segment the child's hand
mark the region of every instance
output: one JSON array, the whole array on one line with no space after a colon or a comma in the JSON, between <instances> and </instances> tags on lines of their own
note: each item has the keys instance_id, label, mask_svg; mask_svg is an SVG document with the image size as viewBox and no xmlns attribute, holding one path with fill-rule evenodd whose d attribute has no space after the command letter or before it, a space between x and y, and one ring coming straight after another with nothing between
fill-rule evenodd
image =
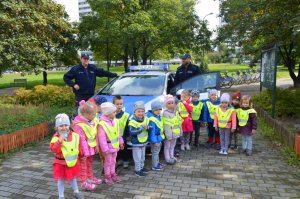
<instances>
[{"instance_id":1,"label":"child's hand","mask_svg":"<svg viewBox=\"0 0 300 199\"><path fill-rule=\"evenodd\" d=\"M149 126L145 125L142 127L146 130L149 128L147 127Z\"/></svg>"},{"instance_id":2,"label":"child's hand","mask_svg":"<svg viewBox=\"0 0 300 199\"><path fill-rule=\"evenodd\" d=\"M234 133L236 130L237 129L231 129L231 133Z\"/></svg>"},{"instance_id":3,"label":"child's hand","mask_svg":"<svg viewBox=\"0 0 300 199\"><path fill-rule=\"evenodd\" d=\"M256 130L254 128L251 133L252 135L256 134Z\"/></svg>"},{"instance_id":4,"label":"child's hand","mask_svg":"<svg viewBox=\"0 0 300 199\"><path fill-rule=\"evenodd\" d=\"M219 132L218 131L218 127L215 127L215 131Z\"/></svg>"},{"instance_id":5,"label":"child's hand","mask_svg":"<svg viewBox=\"0 0 300 199\"><path fill-rule=\"evenodd\" d=\"M121 144L120 147L121 150L124 150L124 144Z\"/></svg>"},{"instance_id":6,"label":"child's hand","mask_svg":"<svg viewBox=\"0 0 300 199\"><path fill-rule=\"evenodd\" d=\"M59 142L62 142L64 139L64 135L62 133L59 138Z\"/></svg>"}]
</instances>

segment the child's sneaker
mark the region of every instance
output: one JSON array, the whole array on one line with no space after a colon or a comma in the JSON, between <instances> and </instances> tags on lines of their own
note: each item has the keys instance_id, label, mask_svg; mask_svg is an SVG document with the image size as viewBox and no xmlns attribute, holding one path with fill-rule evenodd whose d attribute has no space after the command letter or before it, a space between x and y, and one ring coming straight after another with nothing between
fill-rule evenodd
<instances>
[{"instance_id":1,"label":"child's sneaker","mask_svg":"<svg viewBox=\"0 0 300 199\"><path fill-rule=\"evenodd\" d=\"M223 155L224 153L222 149L221 151L220 149L219 154Z\"/></svg>"},{"instance_id":2,"label":"child's sneaker","mask_svg":"<svg viewBox=\"0 0 300 199\"><path fill-rule=\"evenodd\" d=\"M124 161L123 163L123 167L124 169L128 169L129 165L129 162L128 161Z\"/></svg>"},{"instance_id":3,"label":"child's sneaker","mask_svg":"<svg viewBox=\"0 0 300 199\"><path fill-rule=\"evenodd\" d=\"M147 173L145 174L149 173L149 170L145 168L144 167L141 171L144 173Z\"/></svg>"},{"instance_id":4,"label":"child's sneaker","mask_svg":"<svg viewBox=\"0 0 300 199\"><path fill-rule=\"evenodd\" d=\"M102 180L95 177L91 178L93 179L87 179L87 182L90 183L100 185L102 182Z\"/></svg>"},{"instance_id":5,"label":"child's sneaker","mask_svg":"<svg viewBox=\"0 0 300 199\"><path fill-rule=\"evenodd\" d=\"M252 156L252 151L251 150L247 150L246 153L247 156Z\"/></svg>"},{"instance_id":6,"label":"child's sneaker","mask_svg":"<svg viewBox=\"0 0 300 199\"><path fill-rule=\"evenodd\" d=\"M162 168L164 168L166 165L159 162L158 165Z\"/></svg>"},{"instance_id":7,"label":"child's sneaker","mask_svg":"<svg viewBox=\"0 0 300 199\"><path fill-rule=\"evenodd\" d=\"M136 176L141 177L145 177L147 174L143 172L142 173L142 169L141 171L136 171L135 174Z\"/></svg>"},{"instance_id":8,"label":"child's sneaker","mask_svg":"<svg viewBox=\"0 0 300 199\"><path fill-rule=\"evenodd\" d=\"M112 180L117 183L121 182L122 181L120 177L118 176L116 175L118 174L112 174Z\"/></svg>"},{"instance_id":9,"label":"child's sneaker","mask_svg":"<svg viewBox=\"0 0 300 199\"><path fill-rule=\"evenodd\" d=\"M91 191L96 189L96 185L92 184L93 183L84 182L82 183L81 183L80 187L84 190Z\"/></svg>"},{"instance_id":10,"label":"child's sneaker","mask_svg":"<svg viewBox=\"0 0 300 199\"><path fill-rule=\"evenodd\" d=\"M166 161L167 166L168 165L173 165L177 162L173 159L172 159L168 161Z\"/></svg>"},{"instance_id":11,"label":"child's sneaker","mask_svg":"<svg viewBox=\"0 0 300 199\"><path fill-rule=\"evenodd\" d=\"M184 151L185 151L185 145L183 144L181 144L181 150Z\"/></svg>"},{"instance_id":12,"label":"child's sneaker","mask_svg":"<svg viewBox=\"0 0 300 199\"><path fill-rule=\"evenodd\" d=\"M113 185L114 183L112 179L111 175L105 175L105 180L104 180L107 185Z\"/></svg>"},{"instance_id":13,"label":"child's sneaker","mask_svg":"<svg viewBox=\"0 0 300 199\"><path fill-rule=\"evenodd\" d=\"M187 143L185 146L186 150L191 150L190 145Z\"/></svg>"},{"instance_id":14,"label":"child's sneaker","mask_svg":"<svg viewBox=\"0 0 300 199\"><path fill-rule=\"evenodd\" d=\"M228 153L225 149L223 152L224 155L228 155Z\"/></svg>"},{"instance_id":15,"label":"child's sneaker","mask_svg":"<svg viewBox=\"0 0 300 199\"><path fill-rule=\"evenodd\" d=\"M238 152L241 154L242 154L246 153L246 149L242 149Z\"/></svg>"},{"instance_id":16,"label":"child's sneaker","mask_svg":"<svg viewBox=\"0 0 300 199\"><path fill-rule=\"evenodd\" d=\"M81 193L77 192L74 192L73 195L75 199L84 199L84 197Z\"/></svg>"},{"instance_id":17,"label":"child's sneaker","mask_svg":"<svg viewBox=\"0 0 300 199\"><path fill-rule=\"evenodd\" d=\"M155 171L161 171L162 169L159 165L155 167L152 167L152 170Z\"/></svg>"}]
</instances>

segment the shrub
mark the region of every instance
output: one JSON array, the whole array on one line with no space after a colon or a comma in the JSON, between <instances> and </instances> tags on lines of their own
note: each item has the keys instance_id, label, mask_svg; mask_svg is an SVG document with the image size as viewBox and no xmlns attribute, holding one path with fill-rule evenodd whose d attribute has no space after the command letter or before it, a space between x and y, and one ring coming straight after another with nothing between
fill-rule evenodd
<instances>
[{"instance_id":1,"label":"shrub","mask_svg":"<svg viewBox=\"0 0 300 199\"><path fill-rule=\"evenodd\" d=\"M32 90L27 90L23 88L18 89L16 92L16 102L23 105L29 104L38 105L45 104L43 105L56 106L61 106L59 107L68 106L73 106L75 101L74 96L72 92L72 89L68 87L63 87L52 85L42 86L44 85L37 85L39 86L35 86Z\"/></svg>"}]
</instances>

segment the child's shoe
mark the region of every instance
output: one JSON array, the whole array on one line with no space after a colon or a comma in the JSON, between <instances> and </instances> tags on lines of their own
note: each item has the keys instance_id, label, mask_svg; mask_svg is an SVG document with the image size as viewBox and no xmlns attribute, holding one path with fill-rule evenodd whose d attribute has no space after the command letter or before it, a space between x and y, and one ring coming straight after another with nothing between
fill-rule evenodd
<instances>
[{"instance_id":1,"label":"child's shoe","mask_svg":"<svg viewBox=\"0 0 300 199\"><path fill-rule=\"evenodd\" d=\"M221 149L221 145L219 144L217 144L216 149L216 150L220 150Z\"/></svg>"},{"instance_id":2,"label":"child's shoe","mask_svg":"<svg viewBox=\"0 0 300 199\"><path fill-rule=\"evenodd\" d=\"M168 165L173 165L177 162L173 159L172 159L168 161L166 161L167 166Z\"/></svg>"},{"instance_id":3,"label":"child's shoe","mask_svg":"<svg viewBox=\"0 0 300 199\"><path fill-rule=\"evenodd\" d=\"M162 169L159 165L155 167L152 167L152 170L155 171L161 171Z\"/></svg>"},{"instance_id":4,"label":"child's shoe","mask_svg":"<svg viewBox=\"0 0 300 199\"><path fill-rule=\"evenodd\" d=\"M246 153L247 156L252 156L252 151L251 150L247 150Z\"/></svg>"},{"instance_id":5,"label":"child's shoe","mask_svg":"<svg viewBox=\"0 0 300 199\"><path fill-rule=\"evenodd\" d=\"M223 152L224 155L228 155L228 153L225 149Z\"/></svg>"},{"instance_id":6,"label":"child's shoe","mask_svg":"<svg viewBox=\"0 0 300 199\"><path fill-rule=\"evenodd\" d=\"M81 183L80 187L84 190L91 191L96 189L96 185L95 185L91 183L88 183L87 181L82 183Z\"/></svg>"},{"instance_id":7,"label":"child's shoe","mask_svg":"<svg viewBox=\"0 0 300 199\"><path fill-rule=\"evenodd\" d=\"M183 144L181 144L181 150L184 151L185 151L185 145Z\"/></svg>"},{"instance_id":8,"label":"child's shoe","mask_svg":"<svg viewBox=\"0 0 300 199\"><path fill-rule=\"evenodd\" d=\"M190 145L187 143L185 146L186 150L191 150Z\"/></svg>"},{"instance_id":9,"label":"child's shoe","mask_svg":"<svg viewBox=\"0 0 300 199\"><path fill-rule=\"evenodd\" d=\"M162 168L164 168L166 165L159 162L158 165Z\"/></svg>"},{"instance_id":10,"label":"child's shoe","mask_svg":"<svg viewBox=\"0 0 300 199\"><path fill-rule=\"evenodd\" d=\"M225 153L223 152L225 151L221 150L220 149L219 154L223 155Z\"/></svg>"},{"instance_id":11,"label":"child's shoe","mask_svg":"<svg viewBox=\"0 0 300 199\"><path fill-rule=\"evenodd\" d=\"M81 193L77 192L74 192L73 195L75 199L84 199L84 197Z\"/></svg>"},{"instance_id":12,"label":"child's shoe","mask_svg":"<svg viewBox=\"0 0 300 199\"><path fill-rule=\"evenodd\" d=\"M246 153L246 149L242 149L238 152L241 154L242 154Z\"/></svg>"},{"instance_id":13,"label":"child's shoe","mask_svg":"<svg viewBox=\"0 0 300 199\"><path fill-rule=\"evenodd\" d=\"M136 176L141 177L145 177L147 174L143 172L142 173L142 169L141 171L136 171L135 174Z\"/></svg>"},{"instance_id":14,"label":"child's shoe","mask_svg":"<svg viewBox=\"0 0 300 199\"><path fill-rule=\"evenodd\" d=\"M145 168L144 167L141 171L144 173L147 173L145 174L149 173L149 170Z\"/></svg>"},{"instance_id":15,"label":"child's shoe","mask_svg":"<svg viewBox=\"0 0 300 199\"><path fill-rule=\"evenodd\" d=\"M123 167L124 169L128 169L129 165L129 162L128 161L124 161L123 163Z\"/></svg>"},{"instance_id":16,"label":"child's shoe","mask_svg":"<svg viewBox=\"0 0 300 199\"><path fill-rule=\"evenodd\" d=\"M87 182L90 183L99 185L102 184L102 180L95 177L91 178L93 179L87 179Z\"/></svg>"},{"instance_id":17,"label":"child's shoe","mask_svg":"<svg viewBox=\"0 0 300 199\"><path fill-rule=\"evenodd\" d=\"M114 183L112 179L111 175L105 175L105 180L104 180L107 185L113 185Z\"/></svg>"},{"instance_id":18,"label":"child's shoe","mask_svg":"<svg viewBox=\"0 0 300 199\"><path fill-rule=\"evenodd\" d=\"M118 176L116 175L118 174L112 174L111 176L113 181L117 183L118 183L122 181L120 177Z\"/></svg>"}]
</instances>

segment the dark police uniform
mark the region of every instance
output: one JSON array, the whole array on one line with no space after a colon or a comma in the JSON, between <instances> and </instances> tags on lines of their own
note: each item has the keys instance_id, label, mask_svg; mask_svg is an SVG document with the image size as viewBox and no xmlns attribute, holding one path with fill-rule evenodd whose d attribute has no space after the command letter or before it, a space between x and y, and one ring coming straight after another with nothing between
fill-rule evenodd
<instances>
[{"instance_id":1,"label":"dark police uniform","mask_svg":"<svg viewBox=\"0 0 300 199\"><path fill-rule=\"evenodd\" d=\"M179 67L177 69L174 82L175 84L176 85L194 76L199 74L200 72L199 67L190 63L187 67L183 65L182 65Z\"/></svg>"}]
</instances>

